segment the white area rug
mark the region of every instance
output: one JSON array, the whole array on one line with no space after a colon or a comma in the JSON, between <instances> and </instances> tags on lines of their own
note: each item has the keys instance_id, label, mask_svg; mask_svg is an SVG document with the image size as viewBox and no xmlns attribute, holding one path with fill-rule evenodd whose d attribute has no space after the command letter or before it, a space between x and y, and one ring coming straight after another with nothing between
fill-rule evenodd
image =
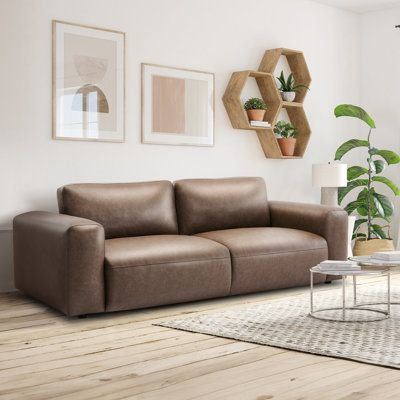
<instances>
[{"instance_id":1,"label":"white area rug","mask_svg":"<svg viewBox=\"0 0 400 400\"><path fill-rule=\"evenodd\" d=\"M285 300L272 300L265 303L242 307L237 307L232 309L162 322L157 324L161 326L265 345L332 357L342 358L367 363L400 369L400 305L392 305L391 318L376 322L335 322L318 320L309 316L309 296L305 294ZM386 285L372 285L358 287L360 302L386 301ZM314 302L315 308L341 306L341 289L314 293ZM394 287L391 295L392 301L400 302L400 288ZM367 316L364 312L354 311L352 315L354 319ZM351 300L351 294L349 290L347 299ZM328 315L340 315L333 311ZM373 306L383 310L381 306Z\"/></svg>"}]
</instances>

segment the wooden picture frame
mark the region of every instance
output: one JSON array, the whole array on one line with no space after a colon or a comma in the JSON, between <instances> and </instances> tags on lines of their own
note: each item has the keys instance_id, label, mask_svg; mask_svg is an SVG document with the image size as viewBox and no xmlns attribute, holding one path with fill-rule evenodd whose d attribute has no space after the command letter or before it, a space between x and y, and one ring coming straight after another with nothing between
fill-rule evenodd
<instances>
[{"instance_id":1,"label":"wooden picture frame","mask_svg":"<svg viewBox=\"0 0 400 400\"><path fill-rule=\"evenodd\" d=\"M71 140L121 142L125 141L125 33L123 32L56 20L52 20L52 138L59 140Z\"/></svg>"},{"instance_id":2,"label":"wooden picture frame","mask_svg":"<svg viewBox=\"0 0 400 400\"><path fill-rule=\"evenodd\" d=\"M215 75L209 72L142 63L142 143L151 144L206 146L214 146L214 120L215 108Z\"/></svg>"}]
</instances>

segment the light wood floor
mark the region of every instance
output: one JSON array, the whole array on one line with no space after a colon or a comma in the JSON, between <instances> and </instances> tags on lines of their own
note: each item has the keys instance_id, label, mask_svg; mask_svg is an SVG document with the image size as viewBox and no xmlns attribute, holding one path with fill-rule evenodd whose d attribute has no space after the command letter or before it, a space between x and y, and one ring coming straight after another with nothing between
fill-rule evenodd
<instances>
[{"instance_id":1,"label":"light wood floor","mask_svg":"<svg viewBox=\"0 0 400 400\"><path fill-rule=\"evenodd\" d=\"M73 400L89 399L206 400L329 400L400 399L400 371L332 358L318 356L164 328L151 325L156 321L192 313L241 306L246 303L264 302L308 292L307 287L253 295L144 310L91 316L86 319L67 318L52 310L17 293L0 294L0 399L42 399ZM317 290L332 290L340 287L337 282L330 285L320 285Z\"/></svg>"}]
</instances>

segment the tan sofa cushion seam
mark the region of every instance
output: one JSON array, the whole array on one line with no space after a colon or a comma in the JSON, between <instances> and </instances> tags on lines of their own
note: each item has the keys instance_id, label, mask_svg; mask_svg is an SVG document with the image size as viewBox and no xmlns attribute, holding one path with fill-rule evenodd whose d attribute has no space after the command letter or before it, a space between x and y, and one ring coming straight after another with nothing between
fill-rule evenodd
<instances>
[{"instance_id":1,"label":"tan sofa cushion seam","mask_svg":"<svg viewBox=\"0 0 400 400\"><path fill-rule=\"evenodd\" d=\"M288 251L276 252L262 253L251 255L241 256L237 256L231 255L235 258L245 258L263 256L267 255L284 254L291 253L306 252L316 250L328 249L327 245L326 247L319 247L308 249L300 250Z\"/></svg>"},{"instance_id":2,"label":"tan sofa cushion seam","mask_svg":"<svg viewBox=\"0 0 400 400\"><path fill-rule=\"evenodd\" d=\"M109 265L108 261L106 261L107 265L105 265L109 268L129 268L144 267L161 265L170 264L190 263L199 262L206 262L216 260L231 260L231 257L220 257L216 258L199 259L193 260L186 260L174 261L155 263L137 265L117 266L115 266Z\"/></svg>"}]
</instances>

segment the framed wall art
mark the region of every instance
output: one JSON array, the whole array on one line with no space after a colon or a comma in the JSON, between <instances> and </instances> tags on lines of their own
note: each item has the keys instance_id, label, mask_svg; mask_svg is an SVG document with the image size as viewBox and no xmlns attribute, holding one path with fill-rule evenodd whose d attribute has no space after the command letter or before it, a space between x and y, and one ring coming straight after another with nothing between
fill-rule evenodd
<instances>
[{"instance_id":1,"label":"framed wall art","mask_svg":"<svg viewBox=\"0 0 400 400\"><path fill-rule=\"evenodd\" d=\"M206 72L174 68L150 64L142 64L142 143L178 145L214 146L214 74Z\"/></svg>"},{"instance_id":2,"label":"framed wall art","mask_svg":"<svg viewBox=\"0 0 400 400\"><path fill-rule=\"evenodd\" d=\"M53 20L53 139L60 139L100 141L113 141L120 142L124 141L124 42L125 37L123 32L102 29Z\"/></svg>"}]
</instances>

